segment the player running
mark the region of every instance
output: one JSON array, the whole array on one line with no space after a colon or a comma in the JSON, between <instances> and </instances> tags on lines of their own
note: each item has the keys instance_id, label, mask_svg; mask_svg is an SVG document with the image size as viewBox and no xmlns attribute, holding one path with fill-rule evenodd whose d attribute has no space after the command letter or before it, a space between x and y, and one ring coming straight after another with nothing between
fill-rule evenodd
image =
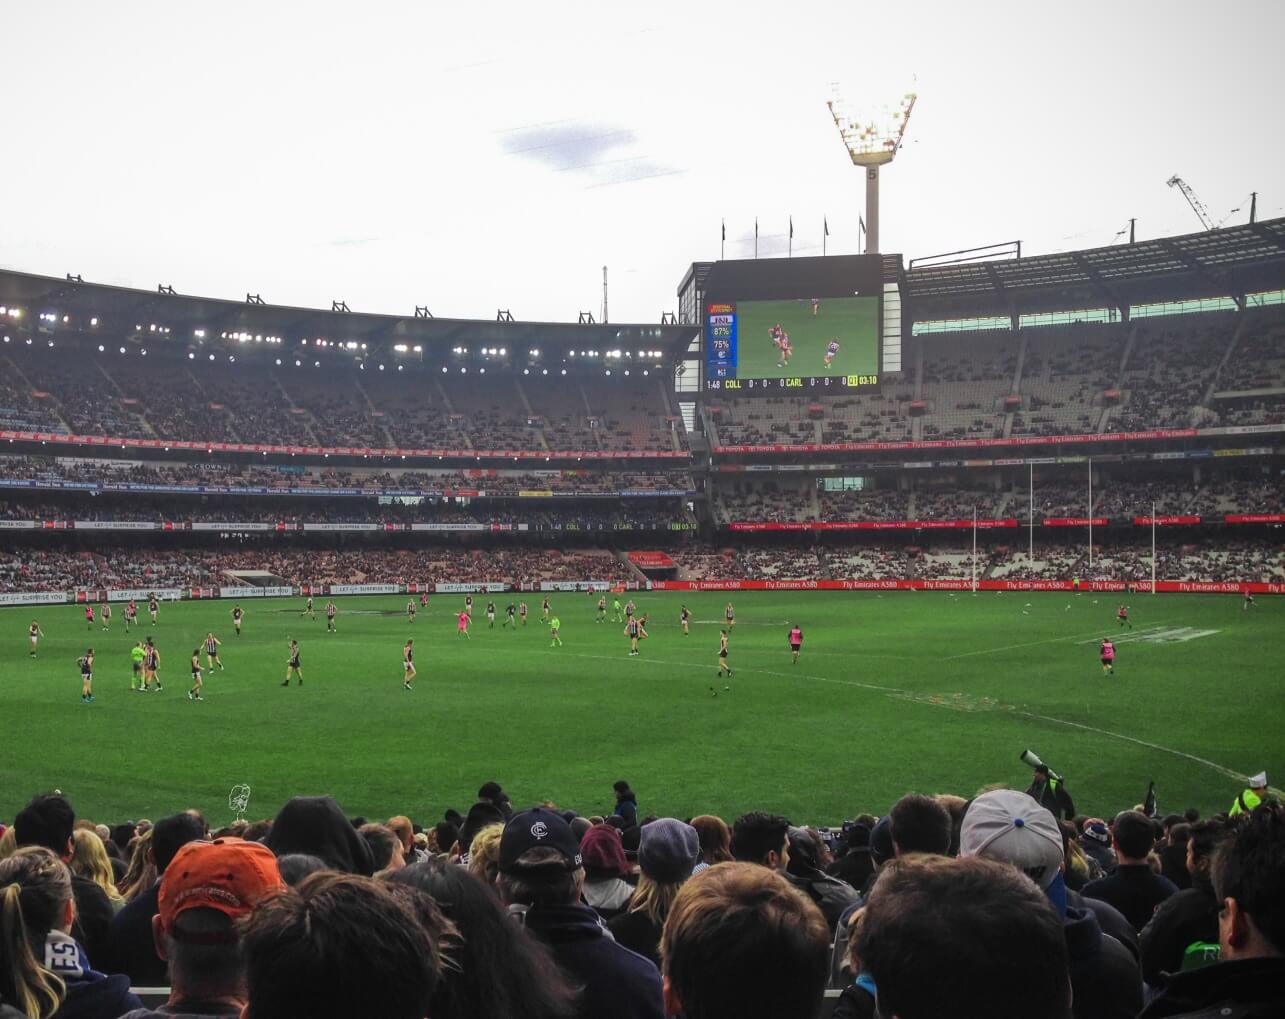
<instances>
[{"instance_id":1,"label":"player running","mask_svg":"<svg viewBox=\"0 0 1285 1019\"><path fill-rule=\"evenodd\" d=\"M598 600L596 608L597 612L596 623L605 623L607 607L606 595L601 595Z\"/></svg>"},{"instance_id":2,"label":"player running","mask_svg":"<svg viewBox=\"0 0 1285 1019\"><path fill-rule=\"evenodd\" d=\"M298 685L302 685L303 679L301 667L301 661L299 644L295 639L289 639L289 657L287 663L287 673L282 686L289 686L292 675L297 677Z\"/></svg>"},{"instance_id":3,"label":"player running","mask_svg":"<svg viewBox=\"0 0 1285 1019\"><path fill-rule=\"evenodd\" d=\"M789 630L789 641L792 657L792 663L796 665L799 658L803 636L801 628L796 624Z\"/></svg>"},{"instance_id":4,"label":"player running","mask_svg":"<svg viewBox=\"0 0 1285 1019\"><path fill-rule=\"evenodd\" d=\"M154 593L149 593L148 600L148 609L153 627L157 625L157 621L159 608L159 603L157 598Z\"/></svg>"},{"instance_id":5,"label":"player running","mask_svg":"<svg viewBox=\"0 0 1285 1019\"><path fill-rule=\"evenodd\" d=\"M204 649L207 660L207 668L212 669L216 667L221 671L224 671L224 667L220 657L218 649L221 645L221 641L214 636L212 632L207 632L204 642Z\"/></svg>"},{"instance_id":6,"label":"player running","mask_svg":"<svg viewBox=\"0 0 1285 1019\"><path fill-rule=\"evenodd\" d=\"M542 603L542 621L547 622L550 620L551 608L549 598L545 596Z\"/></svg>"},{"instance_id":7,"label":"player running","mask_svg":"<svg viewBox=\"0 0 1285 1019\"><path fill-rule=\"evenodd\" d=\"M516 616L517 609L515 604L511 602L506 606L506 618L503 624L505 628L512 626L516 632L517 623Z\"/></svg>"},{"instance_id":8,"label":"player running","mask_svg":"<svg viewBox=\"0 0 1285 1019\"><path fill-rule=\"evenodd\" d=\"M488 622L488 629L494 629L496 612L496 607L494 601L488 601L486 608L486 615Z\"/></svg>"},{"instance_id":9,"label":"player running","mask_svg":"<svg viewBox=\"0 0 1285 1019\"><path fill-rule=\"evenodd\" d=\"M82 703L91 703L94 699L92 692L92 671L94 659L94 651L91 646L78 660L82 683Z\"/></svg>"},{"instance_id":10,"label":"player running","mask_svg":"<svg viewBox=\"0 0 1285 1019\"><path fill-rule=\"evenodd\" d=\"M104 632L108 632L112 615L111 606L105 598L100 607L100 614L101 627Z\"/></svg>"},{"instance_id":11,"label":"player running","mask_svg":"<svg viewBox=\"0 0 1285 1019\"><path fill-rule=\"evenodd\" d=\"M473 614L474 600L471 594L466 596L465 603L465 612L470 616L470 621Z\"/></svg>"},{"instance_id":12,"label":"player running","mask_svg":"<svg viewBox=\"0 0 1285 1019\"><path fill-rule=\"evenodd\" d=\"M203 685L202 670L200 662L200 647L193 651L190 662L193 684L187 695L190 701L202 701L201 690Z\"/></svg>"},{"instance_id":13,"label":"player running","mask_svg":"<svg viewBox=\"0 0 1285 1019\"><path fill-rule=\"evenodd\" d=\"M1108 638L1103 638L1100 649L1100 658L1104 675L1113 674L1113 668L1115 657L1115 650L1113 642Z\"/></svg>"},{"instance_id":14,"label":"player running","mask_svg":"<svg viewBox=\"0 0 1285 1019\"><path fill-rule=\"evenodd\" d=\"M241 634L241 630L244 616L244 612L238 604L231 611L231 617L234 624L235 633L238 638Z\"/></svg>"},{"instance_id":15,"label":"player running","mask_svg":"<svg viewBox=\"0 0 1285 1019\"><path fill-rule=\"evenodd\" d=\"M412 624L415 622L417 609L416 603L413 597L408 600L406 607L407 624Z\"/></svg>"},{"instance_id":16,"label":"player running","mask_svg":"<svg viewBox=\"0 0 1285 1019\"><path fill-rule=\"evenodd\" d=\"M331 598L327 603L325 610L327 625L327 632L337 632L336 619L337 611L337 607Z\"/></svg>"},{"instance_id":17,"label":"player running","mask_svg":"<svg viewBox=\"0 0 1285 1019\"><path fill-rule=\"evenodd\" d=\"M429 602L428 594L425 592L420 594L419 605L427 610Z\"/></svg>"},{"instance_id":18,"label":"player running","mask_svg":"<svg viewBox=\"0 0 1285 1019\"><path fill-rule=\"evenodd\" d=\"M635 619L631 619L626 626L624 632L630 639L630 647L629 656L635 656L639 655L639 640L647 636L643 620Z\"/></svg>"},{"instance_id":19,"label":"player running","mask_svg":"<svg viewBox=\"0 0 1285 1019\"><path fill-rule=\"evenodd\" d=\"M829 368L840 350L840 344L836 337L830 341L827 347L823 360L823 367Z\"/></svg>"},{"instance_id":20,"label":"player running","mask_svg":"<svg viewBox=\"0 0 1285 1019\"><path fill-rule=\"evenodd\" d=\"M1127 627L1132 630L1132 625L1129 620L1129 611L1127 605L1121 603L1117 610L1117 619L1121 628Z\"/></svg>"},{"instance_id":21,"label":"player running","mask_svg":"<svg viewBox=\"0 0 1285 1019\"><path fill-rule=\"evenodd\" d=\"M133 626L137 624L137 603L132 599L127 602L123 612L123 620L127 634Z\"/></svg>"},{"instance_id":22,"label":"player running","mask_svg":"<svg viewBox=\"0 0 1285 1019\"><path fill-rule=\"evenodd\" d=\"M38 622L34 618L29 626L29 656L34 659L37 655L37 651L39 639L43 637L43 633Z\"/></svg>"},{"instance_id":23,"label":"player running","mask_svg":"<svg viewBox=\"0 0 1285 1019\"><path fill-rule=\"evenodd\" d=\"M612 622L624 623L621 603L618 597L613 595L612 606Z\"/></svg>"},{"instance_id":24,"label":"player running","mask_svg":"<svg viewBox=\"0 0 1285 1019\"><path fill-rule=\"evenodd\" d=\"M728 661L729 649L729 631L725 629L720 630L719 663L719 669L718 674L720 679L725 673L729 678L733 674Z\"/></svg>"},{"instance_id":25,"label":"player running","mask_svg":"<svg viewBox=\"0 0 1285 1019\"><path fill-rule=\"evenodd\" d=\"M92 631L94 624L94 610L92 605L88 604L85 607L85 617L87 624L87 629Z\"/></svg>"},{"instance_id":26,"label":"player running","mask_svg":"<svg viewBox=\"0 0 1285 1019\"><path fill-rule=\"evenodd\" d=\"M820 301L818 297L813 297L810 302L811 304L811 309L813 317L817 317L819 312Z\"/></svg>"},{"instance_id":27,"label":"player running","mask_svg":"<svg viewBox=\"0 0 1285 1019\"><path fill-rule=\"evenodd\" d=\"M306 615L315 622L316 619L314 601L313 597L309 595L304 609L301 613L301 617Z\"/></svg>"},{"instance_id":28,"label":"player running","mask_svg":"<svg viewBox=\"0 0 1285 1019\"><path fill-rule=\"evenodd\" d=\"M519 602L518 610L521 621L521 625L525 627L527 625L528 607L525 601Z\"/></svg>"},{"instance_id":29,"label":"player running","mask_svg":"<svg viewBox=\"0 0 1285 1019\"><path fill-rule=\"evenodd\" d=\"M1243 591L1243 595L1242 610L1247 610L1256 604L1252 592L1246 587Z\"/></svg>"},{"instance_id":30,"label":"player running","mask_svg":"<svg viewBox=\"0 0 1285 1019\"><path fill-rule=\"evenodd\" d=\"M555 615L549 621L551 640L551 647L555 646L562 647L563 643L559 635L560 627L560 619Z\"/></svg>"},{"instance_id":31,"label":"player running","mask_svg":"<svg viewBox=\"0 0 1285 1019\"><path fill-rule=\"evenodd\" d=\"M636 612L636 606L632 598L624 605L624 614L626 623L633 618Z\"/></svg>"},{"instance_id":32,"label":"player running","mask_svg":"<svg viewBox=\"0 0 1285 1019\"><path fill-rule=\"evenodd\" d=\"M468 611L464 610L457 615L457 640L460 636L470 640L469 628L471 621L471 617Z\"/></svg>"},{"instance_id":33,"label":"player running","mask_svg":"<svg viewBox=\"0 0 1285 1019\"><path fill-rule=\"evenodd\" d=\"M131 691L144 692L143 685L143 671L146 654L143 644L140 640L131 648L130 653L132 668L130 687Z\"/></svg>"},{"instance_id":34,"label":"player running","mask_svg":"<svg viewBox=\"0 0 1285 1019\"><path fill-rule=\"evenodd\" d=\"M404 676L403 685L405 690L413 690L412 682L416 675L416 671L413 661L413 639L408 639L403 648L403 656Z\"/></svg>"},{"instance_id":35,"label":"player running","mask_svg":"<svg viewBox=\"0 0 1285 1019\"><path fill-rule=\"evenodd\" d=\"M735 621L735 609L730 601L726 604L725 611L725 617L727 624L727 631L729 632L734 629Z\"/></svg>"},{"instance_id":36,"label":"player running","mask_svg":"<svg viewBox=\"0 0 1285 1019\"><path fill-rule=\"evenodd\" d=\"M158 673L160 657L159 652L153 643L153 639L149 636L145 641L144 648L143 691L151 691L152 683L155 682L155 690L159 692L163 689Z\"/></svg>"},{"instance_id":37,"label":"player running","mask_svg":"<svg viewBox=\"0 0 1285 1019\"><path fill-rule=\"evenodd\" d=\"M691 613L687 607L683 605L680 611L680 620L683 636L689 635L689 626Z\"/></svg>"}]
</instances>

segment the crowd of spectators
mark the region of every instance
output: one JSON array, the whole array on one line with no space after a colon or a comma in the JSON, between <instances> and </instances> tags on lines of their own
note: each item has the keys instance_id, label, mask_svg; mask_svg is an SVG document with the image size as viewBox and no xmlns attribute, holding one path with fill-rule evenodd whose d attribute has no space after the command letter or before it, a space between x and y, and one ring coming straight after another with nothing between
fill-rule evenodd
<instances>
[{"instance_id":1,"label":"crowd of spectators","mask_svg":"<svg viewBox=\"0 0 1285 1019\"><path fill-rule=\"evenodd\" d=\"M268 366L254 358L181 361L165 356L123 358L90 350L69 358L64 350L37 346L11 351L0 392L0 427L72 432L76 434L283 445L474 449L668 451L686 447L680 422L668 414L659 376L612 374L588 387L573 379L541 376L523 379L511 374L439 377L427 372L335 371L311 366Z\"/></svg>"},{"instance_id":2,"label":"crowd of spectators","mask_svg":"<svg viewBox=\"0 0 1285 1019\"><path fill-rule=\"evenodd\" d=\"M680 818L647 814L627 781L617 780L602 812L581 812L549 801L523 809L493 780L482 785L466 814L448 807L439 819L348 817L332 797L294 797L269 818L212 830L197 810L111 825L80 817L61 793L36 795L1 830L0 1016L33 1019L204 1019L211 1016L414 1019L598 1019L609 1015L633 1019L938 1019L946 1015L1003 1019L1140 1019L1280 1016L1285 1009L1285 809L1257 775L1224 813L1159 815L1145 803L1101 818L1078 813L1062 779L1037 764L1028 789L989 786L971 796L906 794L888 807L825 830L756 809L728 821L710 813ZM133 989L162 987L167 1000L144 1003Z\"/></svg>"}]
</instances>

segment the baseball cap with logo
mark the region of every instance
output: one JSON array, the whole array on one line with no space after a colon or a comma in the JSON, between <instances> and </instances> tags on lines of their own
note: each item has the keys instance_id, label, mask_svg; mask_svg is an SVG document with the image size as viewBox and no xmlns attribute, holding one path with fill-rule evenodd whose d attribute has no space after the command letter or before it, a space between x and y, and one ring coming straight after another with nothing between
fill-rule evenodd
<instances>
[{"instance_id":1,"label":"baseball cap with logo","mask_svg":"<svg viewBox=\"0 0 1285 1019\"><path fill-rule=\"evenodd\" d=\"M562 860L539 865L541 869L546 866L561 866L568 871L581 867L582 859L579 844L569 824L557 813L541 806L514 815L505 825L500 842L499 866L500 872L511 873L532 869L518 863L520 857L528 851L537 848L552 848L561 855Z\"/></svg>"},{"instance_id":2,"label":"baseball cap with logo","mask_svg":"<svg viewBox=\"0 0 1285 1019\"><path fill-rule=\"evenodd\" d=\"M259 900L284 886L275 857L269 849L261 844L228 836L212 841L195 841L182 846L166 870L158 893L158 911L164 931L175 934L175 921L184 911L194 908L213 909L234 920L251 912Z\"/></svg>"},{"instance_id":3,"label":"baseball cap with logo","mask_svg":"<svg viewBox=\"0 0 1285 1019\"><path fill-rule=\"evenodd\" d=\"M978 796L968 808L963 820L960 837L960 856L979 856L1013 864L1033 879L1042 889L1046 889L1059 874L1064 859L1061 833L1052 814L1026 793L1013 790L995 790Z\"/></svg>"},{"instance_id":4,"label":"baseball cap with logo","mask_svg":"<svg viewBox=\"0 0 1285 1019\"><path fill-rule=\"evenodd\" d=\"M1090 818L1084 823L1083 836L1104 845L1110 846L1111 841L1111 834L1107 825L1101 818Z\"/></svg>"}]
</instances>

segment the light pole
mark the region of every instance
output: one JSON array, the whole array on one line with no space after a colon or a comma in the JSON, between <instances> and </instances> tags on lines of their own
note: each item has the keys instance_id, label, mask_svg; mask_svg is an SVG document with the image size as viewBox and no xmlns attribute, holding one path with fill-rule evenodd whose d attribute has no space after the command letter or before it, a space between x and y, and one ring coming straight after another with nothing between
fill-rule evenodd
<instances>
[{"instance_id":1,"label":"light pole","mask_svg":"<svg viewBox=\"0 0 1285 1019\"><path fill-rule=\"evenodd\" d=\"M895 106L881 110L875 118L863 122L853 118L843 111L841 100L837 97L826 102L853 164L864 167L866 180L866 253L878 253L879 247L878 187L880 167L892 161L901 145L909 118L918 97L915 92L905 94Z\"/></svg>"}]
</instances>

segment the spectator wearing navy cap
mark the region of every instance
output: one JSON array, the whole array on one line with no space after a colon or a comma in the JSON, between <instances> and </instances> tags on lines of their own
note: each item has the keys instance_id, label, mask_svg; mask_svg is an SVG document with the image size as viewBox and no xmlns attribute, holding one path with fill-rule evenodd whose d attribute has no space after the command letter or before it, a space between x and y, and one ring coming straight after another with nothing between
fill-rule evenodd
<instances>
[{"instance_id":1,"label":"spectator wearing navy cap","mask_svg":"<svg viewBox=\"0 0 1285 1019\"><path fill-rule=\"evenodd\" d=\"M681 886L691 875L700 858L701 851L699 835L693 826L671 818L662 818L643 825L638 857L641 872L637 888L626 912L611 921L608 928L619 943L660 965L659 944L664 923Z\"/></svg>"},{"instance_id":2,"label":"spectator wearing navy cap","mask_svg":"<svg viewBox=\"0 0 1285 1019\"><path fill-rule=\"evenodd\" d=\"M585 876L579 843L567 822L553 810L538 807L514 815L505 825L500 844L498 889L510 911L522 917L529 932L549 945L561 969L571 982L582 988L576 1014L584 1019L612 1016L621 1019L661 1019L664 1015L659 971L651 961L616 943L594 910L580 902Z\"/></svg>"}]
</instances>

